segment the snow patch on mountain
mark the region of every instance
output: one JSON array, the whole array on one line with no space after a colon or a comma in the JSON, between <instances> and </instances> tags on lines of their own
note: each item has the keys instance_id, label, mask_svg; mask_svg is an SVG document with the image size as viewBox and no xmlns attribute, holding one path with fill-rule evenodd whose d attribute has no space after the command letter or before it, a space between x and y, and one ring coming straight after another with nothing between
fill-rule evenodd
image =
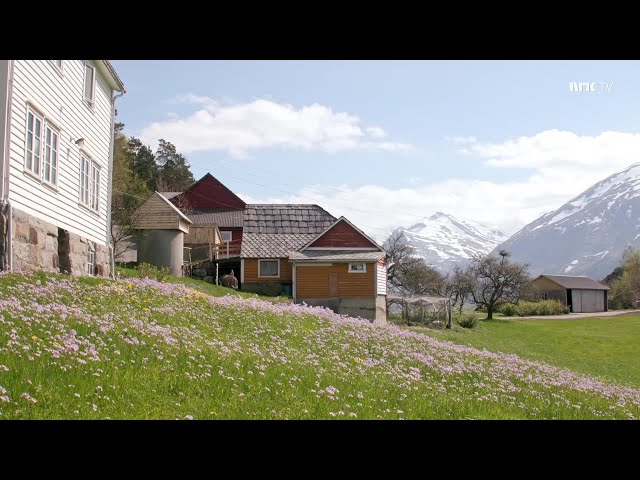
<instances>
[{"instance_id":1,"label":"snow patch on mountain","mask_svg":"<svg viewBox=\"0 0 640 480\"><path fill-rule=\"evenodd\" d=\"M460 219L442 212L438 212L407 228L398 228L394 234L401 232L402 240L414 247L417 255L425 259L427 263L443 271L447 271L453 266L469 260L475 254L487 254L507 238L502 232L472 221Z\"/></svg>"}]
</instances>

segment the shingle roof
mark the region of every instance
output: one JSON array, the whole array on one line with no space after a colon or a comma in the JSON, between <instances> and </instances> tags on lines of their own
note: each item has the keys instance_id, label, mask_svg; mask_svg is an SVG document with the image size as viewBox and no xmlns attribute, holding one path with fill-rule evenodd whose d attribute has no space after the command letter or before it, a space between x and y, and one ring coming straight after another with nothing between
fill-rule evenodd
<instances>
[{"instance_id":1,"label":"shingle roof","mask_svg":"<svg viewBox=\"0 0 640 480\"><path fill-rule=\"evenodd\" d=\"M335 222L336 218L317 205L311 204L247 204L245 211L243 232L248 233L283 234L320 234Z\"/></svg>"},{"instance_id":2,"label":"shingle roof","mask_svg":"<svg viewBox=\"0 0 640 480\"><path fill-rule=\"evenodd\" d=\"M158 192L162 194L165 198L170 199L182 193L183 192Z\"/></svg>"},{"instance_id":3,"label":"shingle roof","mask_svg":"<svg viewBox=\"0 0 640 480\"><path fill-rule=\"evenodd\" d=\"M281 234L247 233L243 232L241 251L241 257L246 258L282 258L286 257L290 251L299 248L315 237L315 234Z\"/></svg>"},{"instance_id":4,"label":"shingle roof","mask_svg":"<svg viewBox=\"0 0 640 480\"><path fill-rule=\"evenodd\" d=\"M601 284L588 277L584 276L551 275L543 274L539 276L547 278L567 289L580 289L603 290L609 290L609 287Z\"/></svg>"},{"instance_id":5,"label":"shingle roof","mask_svg":"<svg viewBox=\"0 0 640 480\"><path fill-rule=\"evenodd\" d=\"M302 252L298 251L290 251L288 255L290 260L300 260L316 262L332 261L333 262L360 261L368 261L372 262L377 261L384 257L387 253L379 251L369 251L337 250L306 250Z\"/></svg>"},{"instance_id":6,"label":"shingle roof","mask_svg":"<svg viewBox=\"0 0 640 480\"><path fill-rule=\"evenodd\" d=\"M192 221L194 225L209 225L213 224L217 225L220 229L236 227L242 227L243 225L244 212L240 210L212 211L208 212L196 212L184 210Z\"/></svg>"}]
</instances>

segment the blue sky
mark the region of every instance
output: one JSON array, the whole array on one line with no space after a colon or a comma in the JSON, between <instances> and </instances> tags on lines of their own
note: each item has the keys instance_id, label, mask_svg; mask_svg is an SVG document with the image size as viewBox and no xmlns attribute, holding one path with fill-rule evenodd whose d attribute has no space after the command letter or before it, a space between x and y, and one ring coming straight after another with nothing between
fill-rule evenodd
<instances>
[{"instance_id":1,"label":"blue sky","mask_svg":"<svg viewBox=\"0 0 640 480\"><path fill-rule=\"evenodd\" d=\"M640 62L634 61L112 61L128 91L117 103L118 121L124 122L126 134L137 136L154 148L159 137L172 142L189 160L196 179L208 171L248 201L314 202L336 215L343 214L379 240L395 226L411 224L439 210L513 233L541 214L557 208L595 182L637 161L640 144ZM594 82L595 91L570 92L569 82Z\"/></svg>"}]
</instances>

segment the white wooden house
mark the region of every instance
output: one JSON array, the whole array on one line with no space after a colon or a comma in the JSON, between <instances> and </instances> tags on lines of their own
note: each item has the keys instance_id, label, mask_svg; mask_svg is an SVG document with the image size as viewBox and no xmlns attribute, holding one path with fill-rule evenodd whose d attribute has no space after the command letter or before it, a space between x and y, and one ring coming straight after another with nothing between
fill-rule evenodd
<instances>
[{"instance_id":1,"label":"white wooden house","mask_svg":"<svg viewBox=\"0 0 640 480\"><path fill-rule=\"evenodd\" d=\"M109 274L111 269L110 231L111 180L113 161L114 100L124 93L124 87L110 63L105 60L0 60L0 231L0 269L19 271L39 270L77 274Z\"/></svg>"}]
</instances>

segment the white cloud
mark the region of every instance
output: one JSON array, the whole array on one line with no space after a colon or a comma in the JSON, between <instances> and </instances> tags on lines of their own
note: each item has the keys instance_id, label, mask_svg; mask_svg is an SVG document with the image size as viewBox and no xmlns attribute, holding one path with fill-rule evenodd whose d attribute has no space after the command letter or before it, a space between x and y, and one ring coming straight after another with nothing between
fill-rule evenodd
<instances>
[{"instance_id":1,"label":"white cloud","mask_svg":"<svg viewBox=\"0 0 640 480\"><path fill-rule=\"evenodd\" d=\"M197 151L225 151L235 157L244 157L252 150L277 147L307 150L319 150L331 153L355 149L396 151L412 149L410 144L377 140L387 135L379 126L363 127L358 117L344 112L335 112L329 107L316 103L298 108L291 105L264 99L256 99L247 103L224 104L209 97L188 94L177 97L176 101L197 104L200 108L187 115L149 124L139 132L139 137L145 142L155 146L159 138L169 139L181 151L187 153Z\"/></svg>"},{"instance_id":2,"label":"white cloud","mask_svg":"<svg viewBox=\"0 0 640 480\"><path fill-rule=\"evenodd\" d=\"M386 132L381 127L373 126L371 127L367 127L366 130L369 135L376 138L382 138L386 136Z\"/></svg>"},{"instance_id":3,"label":"white cloud","mask_svg":"<svg viewBox=\"0 0 640 480\"><path fill-rule=\"evenodd\" d=\"M579 136L574 133L549 130L535 135L498 143L476 144L471 147L471 153L477 156L479 164L497 171L505 167L530 169L529 177L516 181L486 181L455 178L411 188L390 188L378 185L355 187L309 186L287 197L259 200L269 201L317 203L336 216L343 214L380 242L396 226L413 224L437 211L441 211L477 221L511 234L543 214L556 209L595 183L640 160L640 134L608 132L595 136Z\"/></svg>"}]
</instances>

